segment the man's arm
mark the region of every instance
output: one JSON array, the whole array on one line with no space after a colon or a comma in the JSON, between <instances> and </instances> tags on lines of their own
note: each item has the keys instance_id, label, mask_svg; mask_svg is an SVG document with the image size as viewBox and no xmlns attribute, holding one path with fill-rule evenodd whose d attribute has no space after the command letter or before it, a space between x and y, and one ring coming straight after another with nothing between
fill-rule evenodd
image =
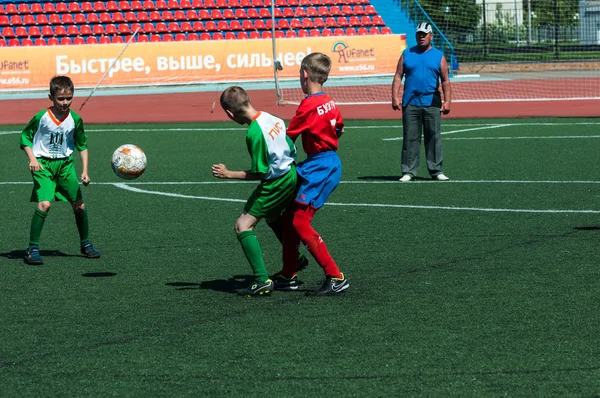
<instances>
[{"instance_id":1,"label":"man's arm","mask_svg":"<svg viewBox=\"0 0 600 398\"><path fill-rule=\"evenodd\" d=\"M444 56L442 56L441 61L441 75L442 89L444 97L444 101L442 104L441 112L444 114L450 113L452 97L451 89L451 85L449 77L448 69L448 65Z\"/></svg>"},{"instance_id":2,"label":"man's arm","mask_svg":"<svg viewBox=\"0 0 600 398\"><path fill-rule=\"evenodd\" d=\"M401 55L397 65L396 71L393 79L392 90L392 108L395 110L400 110L402 106L401 99L399 95L400 88L403 75L403 55Z\"/></svg>"}]
</instances>

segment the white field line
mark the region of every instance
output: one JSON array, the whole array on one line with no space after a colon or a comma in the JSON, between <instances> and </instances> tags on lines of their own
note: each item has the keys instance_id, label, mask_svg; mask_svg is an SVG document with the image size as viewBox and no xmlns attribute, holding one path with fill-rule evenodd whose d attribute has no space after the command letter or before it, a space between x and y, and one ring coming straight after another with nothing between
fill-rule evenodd
<instances>
[{"instance_id":1,"label":"white field line","mask_svg":"<svg viewBox=\"0 0 600 398\"><path fill-rule=\"evenodd\" d=\"M567 180L563 181L557 180L453 180L441 182L432 180L419 180L411 181L410 184L401 184L395 180L390 180L380 181L370 180L368 181L341 181L340 184L395 184L401 186L420 184L435 184L439 185L469 183L496 184L500 183L517 184L600 184L600 180ZM213 181L193 181L175 182L163 181L165 182L130 181L125 183L105 182L92 182L91 185L117 185L121 184L132 185L206 185L229 184L257 184L257 181L226 181L217 180ZM18 181L12 182L8 181L4 182L0 181L0 185L31 185L32 181Z\"/></svg>"}]
</instances>

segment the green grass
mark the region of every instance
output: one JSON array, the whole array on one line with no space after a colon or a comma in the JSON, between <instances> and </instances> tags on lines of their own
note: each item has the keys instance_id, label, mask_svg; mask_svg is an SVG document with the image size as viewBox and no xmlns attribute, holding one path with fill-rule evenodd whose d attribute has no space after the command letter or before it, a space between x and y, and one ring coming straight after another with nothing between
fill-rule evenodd
<instances>
[{"instance_id":1,"label":"green grass","mask_svg":"<svg viewBox=\"0 0 600 398\"><path fill-rule=\"evenodd\" d=\"M305 297L303 292L282 292L256 299L239 298L233 292L248 281L250 271L233 232L233 225L254 184L229 184L212 179L209 165L221 161L233 169L247 169L249 162L242 131L232 124L88 125L92 185L82 188L90 216L92 240L103 256L93 261L80 257L74 219L68 204L54 203L42 233L43 267L26 266L22 261L34 205L28 202L31 186L26 157L18 148L18 134L0 134L2 214L0 252L2 326L0 330L0 396L154 397L177 396L344 396L368 397L597 396L600 391L599 285L600 189L596 172L600 144L597 120L570 119L450 120L444 123L445 172L452 179L449 183L429 182L422 157L419 182L398 184L401 140L385 140L401 136L400 121L350 121L339 152L344 166L343 182L313 221L352 286L343 296L318 299ZM113 149L124 143L139 144L150 159L146 174L129 186L148 191L189 196L185 198L127 191L113 184L125 183L113 175L108 162ZM261 223L257 230L270 272L279 271L280 246L269 229ZM312 258L310 267L300 275L307 289L315 289L323 274ZM154 182L215 182L211 184L158 184ZM191 197L230 198L241 202L195 199ZM23 126L3 126L0 131L17 131Z\"/></svg>"}]
</instances>

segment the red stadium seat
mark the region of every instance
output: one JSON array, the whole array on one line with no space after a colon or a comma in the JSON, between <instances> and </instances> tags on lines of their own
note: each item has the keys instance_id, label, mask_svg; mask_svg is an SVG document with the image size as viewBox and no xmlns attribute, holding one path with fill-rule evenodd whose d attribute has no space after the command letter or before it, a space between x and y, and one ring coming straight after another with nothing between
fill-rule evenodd
<instances>
[{"instance_id":1,"label":"red stadium seat","mask_svg":"<svg viewBox=\"0 0 600 398\"><path fill-rule=\"evenodd\" d=\"M373 24L376 25L381 26L385 25L383 20L381 16L380 15L376 15L372 17Z\"/></svg>"},{"instance_id":2,"label":"red stadium seat","mask_svg":"<svg viewBox=\"0 0 600 398\"><path fill-rule=\"evenodd\" d=\"M122 23L123 24L119 24L117 28L118 28L118 33L121 34L130 34L131 32L128 24Z\"/></svg>"},{"instance_id":3,"label":"red stadium seat","mask_svg":"<svg viewBox=\"0 0 600 398\"><path fill-rule=\"evenodd\" d=\"M87 15L87 23L89 24L93 24L100 23L100 21L98 15L94 13L90 13L88 14Z\"/></svg>"},{"instance_id":4,"label":"red stadium seat","mask_svg":"<svg viewBox=\"0 0 600 398\"><path fill-rule=\"evenodd\" d=\"M355 29L351 27L347 28L345 29L346 36L353 36L357 35L357 33Z\"/></svg>"},{"instance_id":5,"label":"red stadium seat","mask_svg":"<svg viewBox=\"0 0 600 398\"><path fill-rule=\"evenodd\" d=\"M237 19L241 19L243 20L248 18L247 14L245 10L241 8L239 8L235 10L235 16Z\"/></svg>"},{"instance_id":6,"label":"red stadium seat","mask_svg":"<svg viewBox=\"0 0 600 398\"><path fill-rule=\"evenodd\" d=\"M44 13L49 14L55 13L56 11L56 7L55 9L54 3L44 3ZM7 13L8 15L8 12Z\"/></svg>"},{"instance_id":7,"label":"red stadium seat","mask_svg":"<svg viewBox=\"0 0 600 398\"><path fill-rule=\"evenodd\" d=\"M36 47L37 46L46 46L47 44L45 39L41 38L37 38L34 43Z\"/></svg>"},{"instance_id":8,"label":"red stadium seat","mask_svg":"<svg viewBox=\"0 0 600 398\"><path fill-rule=\"evenodd\" d=\"M381 34L380 30L376 27L371 27L369 30L369 34L372 35L376 35Z\"/></svg>"},{"instance_id":9,"label":"red stadium seat","mask_svg":"<svg viewBox=\"0 0 600 398\"><path fill-rule=\"evenodd\" d=\"M193 28L195 32L204 32L206 29L201 21L197 21L193 23Z\"/></svg>"},{"instance_id":10,"label":"red stadium seat","mask_svg":"<svg viewBox=\"0 0 600 398\"><path fill-rule=\"evenodd\" d=\"M271 39L272 37L272 33L269 31L263 31L261 34L261 38L266 39Z\"/></svg>"},{"instance_id":11,"label":"red stadium seat","mask_svg":"<svg viewBox=\"0 0 600 398\"><path fill-rule=\"evenodd\" d=\"M216 20L224 19L224 18L220 10L218 9L215 9L211 10L211 19Z\"/></svg>"},{"instance_id":12,"label":"red stadium seat","mask_svg":"<svg viewBox=\"0 0 600 398\"><path fill-rule=\"evenodd\" d=\"M76 45L81 45L85 44L85 40L82 37L78 36L73 39L73 44Z\"/></svg>"},{"instance_id":13,"label":"red stadium seat","mask_svg":"<svg viewBox=\"0 0 600 398\"><path fill-rule=\"evenodd\" d=\"M392 34L392 32L390 28L388 27L382 27L381 29L381 33L384 34Z\"/></svg>"},{"instance_id":14,"label":"red stadium seat","mask_svg":"<svg viewBox=\"0 0 600 398\"><path fill-rule=\"evenodd\" d=\"M354 15L361 16L367 14L361 5L356 5L353 7L353 11Z\"/></svg>"},{"instance_id":15,"label":"red stadium seat","mask_svg":"<svg viewBox=\"0 0 600 398\"><path fill-rule=\"evenodd\" d=\"M243 30L243 29L239 21L238 20L234 20L230 22L229 27L230 30L234 30L236 31Z\"/></svg>"},{"instance_id":16,"label":"red stadium seat","mask_svg":"<svg viewBox=\"0 0 600 398\"><path fill-rule=\"evenodd\" d=\"M291 20L290 21L290 27L293 29L299 29L303 26L302 25L299 19L295 18Z\"/></svg>"},{"instance_id":17,"label":"red stadium seat","mask_svg":"<svg viewBox=\"0 0 600 398\"><path fill-rule=\"evenodd\" d=\"M92 12L94 11L94 7L92 3L88 1L85 1L81 3L81 8L82 12Z\"/></svg>"},{"instance_id":18,"label":"red stadium seat","mask_svg":"<svg viewBox=\"0 0 600 398\"><path fill-rule=\"evenodd\" d=\"M42 26L41 33L42 36L47 37L54 36L54 32L52 27L48 25L44 25L46 26Z\"/></svg>"},{"instance_id":19,"label":"red stadium seat","mask_svg":"<svg viewBox=\"0 0 600 398\"><path fill-rule=\"evenodd\" d=\"M102 44L110 44L111 42L110 38L107 36L101 36L99 40L99 43Z\"/></svg>"},{"instance_id":20,"label":"red stadium seat","mask_svg":"<svg viewBox=\"0 0 600 398\"><path fill-rule=\"evenodd\" d=\"M361 24L360 19L356 16L350 16L349 18L349 22L350 26L355 26L353 27L361 26Z\"/></svg>"},{"instance_id":21,"label":"red stadium seat","mask_svg":"<svg viewBox=\"0 0 600 398\"><path fill-rule=\"evenodd\" d=\"M345 34L343 29L339 28L335 28L333 32L333 35L336 36L344 36Z\"/></svg>"},{"instance_id":22,"label":"red stadium seat","mask_svg":"<svg viewBox=\"0 0 600 398\"><path fill-rule=\"evenodd\" d=\"M223 34L219 32L216 32L212 34L212 40L224 40L224 38Z\"/></svg>"},{"instance_id":23,"label":"red stadium seat","mask_svg":"<svg viewBox=\"0 0 600 398\"><path fill-rule=\"evenodd\" d=\"M145 22L149 22L150 20L150 18L147 12L143 11L139 11L137 14L137 21L142 23Z\"/></svg>"},{"instance_id":24,"label":"red stadium seat","mask_svg":"<svg viewBox=\"0 0 600 398\"><path fill-rule=\"evenodd\" d=\"M118 29L117 29L116 25L112 24L107 24L105 27L105 31L107 35L114 35L118 33Z\"/></svg>"},{"instance_id":25,"label":"red stadium seat","mask_svg":"<svg viewBox=\"0 0 600 398\"><path fill-rule=\"evenodd\" d=\"M147 11L154 11L156 8L154 2L151 0L145 0L143 3L143 9Z\"/></svg>"},{"instance_id":26,"label":"red stadium seat","mask_svg":"<svg viewBox=\"0 0 600 398\"><path fill-rule=\"evenodd\" d=\"M94 25L92 28L94 35L99 36L101 36L105 34L104 26L99 24L98 25Z\"/></svg>"},{"instance_id":27,"label":"red stadium seat","mask_svg":"<svg viewBox=\"0 0 600 398\"><path fill-rule=\"evenodd\" d=\"M259 17L262 18L266 19L267 18L271 18L271 13L269 9L267 8L261 8L259 12Z\"/></svg>"},{"instance_id":28,"label":"red stadium seat","mask_svg":"<svg viewBox=\"0 0 600 398\"><path fill-rule=\"evenodd\" d=\"M302 24L302 28L309 29L313 28L313 21L309 18L303 18L301 22Z\"/></svg>"},{"instance_id":29,"label":"red stadium seat","mask_svg":"<svg viewBox=\"0 0 600 398\"><path fill-rule=\"evenodd\" d=\"M237 33L237 39L240 40L245 40L249 38L248 34L247 33L242 31Z\"/></svg>"},{"instance_id":30,"label":"red stadium seat","mask_svg":"<svg viewBox=\"0 0 600 398\"><path fill-rule=\"evenodd\" d=\"M138 31L138 33L142 33L143 31L143 26L139 23L132 23L130 26L130 30L132 33Z\"/></svg>"},{"instance_id":31,"label":"red stadium seat","mask_svg":"<svg viewBox=\"0 0 600 398\"><path fill-rule=\"evenodd\" d=\"M55 25L59 25L62 24L62 21L59 14L51 14L49 17L49 24Z\"/></svg>"},{"instance_id":32,"label":"red stadium seat","mask_svg":"<svg viewBox=\"0 0 600 398\"><path fill-rule=\"evenodd\" d=\"M321 36L321 32L317 29L311 29L309 32L309 36L312 37L319 37Z\"/></svg>"},{"instance_id":33,"label":"red stadium seat","mask_svg":"<svg viewBox=\"0 0 600 398\"><path fill-rule=\"evenodd\" d=\"M65 27L61 25L55 27L54 32L55 36L67 36L67 33Z\"/></svg>"},{"instance_id":34,"label":"red stadium seat","mask_svg":"<svg viewBox=\"0 0 600 398\"><path fill-rule=\"evenodd\" d=\"M26 28L23 26L19 26L15 28L15 33L16 37L27 37L29 36L27 28Z\"/></svg>"},{"instance_id":35,"label":"red stadium seat","mask_svg":"<svg viewBox=\"0 0 600 398\"><path fill-rule=\"evenodd\" d=\"M162 20L167 22L174 21L175 19L171 11L165 10L167 11L163 11L161 15L162 15ZM164 38L163 36L163 40L164 42Z\"/></svg>"},{"instance_id":36,"label":"red stadium seat","mask_svg":"<svg viewBox=\"0 0 600 398\"><path fill-rule=\"evenodd\" d=\"M309 17L315 17L319 15L317 10L315 7L311 6L306 9L306 15Z\"/></svg>"},{"instance_id":37,"label":"red stadium seat","mask_svg":"<svg viewBox=\"0 0 600 398\"><path fill-rule=\"evenodd\" d=\"M23 21L20 15L12 15L11 18L11 24L12 26L16 26L23 25Z\"/></svg>"},{"instance_id":38,"label":"red stadium seat","mask_svg":"<svg viewBox=\"0 0 600 398\"><path fill-rule=\"evenodd\" d=\"M4 15L0 15L0 26L8 26L10 25L10 21L8 17L9 16Z\"/></svg>"},{"instance_id":39,"label":"red stadium seat","mask_svg":"<svg viewBox=\"0 0 600 398\"><path fill-rule=\"evenodd\" d=\"M333 36L333 32L328 28L324 28L321 33L322 36L324 37L328 37Z\"/></svg>"},{"instance_id":40,"label":"red stadium seat","mask_svg":"<svg viewBox=\"0 0 600 398\"><path fill-rule=\"evenodd\" d=\"M141 43L145 43L149 42L149 39L147 35L142 34L137 36L137 42Z\"/></svg>"},{"instance_id":41,"label":"red stadium seat","mask_svg":"<svg viewBox=\"0 0 600 398\"><path fill-rule=\"evenodd\" d=\"M339 17L338 16L337 21L338 26L343 27L348 27L349 25L349 23L346 17Z\"/></svg>"},{"instance_id":42,"label":"red stadium seat","mask_svg":"<svg viewBox=\"0 0 600 398\"><path fill-rule=\"evenodd\" d=\"M227 0L215 0L215 4L217 8L221 9L225 9L228 8Z\"/></svg>"},{"instance_id":43,"label":"red stadium seat","mask_svg":"<svg viewBox=\"0 0 600 398\"><path fill-rule=\"evenodd\" d=\"M106 8L104 2L100 1L96 1L93 6L95 12L105 12L106 10ZM48 4L47 2L46 4Z\"/></svg>"},{"instance_id":44,"label":"red stadium seat","mask_svg":"<svg viewBox=\"0 0 600 398\"><path fill-rule=\"evenodd\" d=\"M185 11L181 10L175 10L173 14L174 17L176 21L183 21L187 20L186 14Z\"/></svg>"},{"instance_id":45,"label":"red stadium seat","mask_svg":"<svg viewBox=\"0 0 600 398\"><path fill-rule=\"evenodd\" d=\"M87 19L85 14L81 13L78 13L74 15L74 23L79 24L83 24L87 23Z\"/></svg>"},{"instance_id":46,"label":"red stadium seat","mask_svg":"<svg viewBox=\"0 0 600 398\"><path fill-rule=\"evenodd\" d=\"M161 42L161 38L160 36L156 34L152 34L150 37L150 42Z\"/></svg>"},{"instance_id":47,"label":"red stadium seat","mask_svg":"<svg viewBox=\"0 0 600 398\"><path fill-rule=\"evenodd\" d=\"M124 20L128 23L132 23L137 21L137 17L135 13L131 11L127 11L129 12L125 12L124 16Z\"/></svg>"},{"instance_id":48,"label":"red stadium seat","mask_svg":"<svg viewBox=\"0 0 600 398\"><path fill-rule=\"evenodd\" d=\"M301 7L297 7L294 12L295 16L301 18L306 16L306 11Z\"/></svg>"},{"instance_id":49,"label":"red stadium seat","mask_svg":"<svg viewBox=\"0 0 600 398\"><path fill-rule=\"evenodd\" d=\"M156 22L156 32L159 33L166 33L168 32L168 28L166 24L162 22L158 22L157 24Z\"/></svg>"},{"instance_id":50,"label":"red stadium seat","mask_svg":"<svg viewBox=\"0 0 600 398\"><path fill-rule=\"evenodd\" d=\"M237 38L235 33L230 31L225 33L224 38L226 40L236 40Z\"/></svg>"},{"instance_id":51,"label":"red stadium seat","mask_svg":"<svg viewBox=\"0 0 600 398\"><path fill-rule=\"evenodd\" d=\"M150 21L159 22L157 21L162 21L161 13L157 11L152 11L149 13L149 17Z\"/></svg>"},{"instance_id":52,"label":"red stadium seat","mask_svg":"<svg viewBox=\"0 0 600 398\"><path fill-rule=\"evenodd\" d=\"M260 17L257 9L251 8L250 10L249 8L247 12L248 18L252 19L256 19Z\"/></svg>"},{"instance_id":53,"label":"red stadium seat","mask_svg":"<svg viewBox=\"0 0 600 398\"><path fill-rule=\"evenodd\" d=\"M150 23L145 23L143 26L143 32L146 33L155 33L156 31L154 24Z\"/></svg>"},{"instance_id":54,"label":"red stadium seat","mask_svg":"<svg viewBox=\"0 0 600 398\"><path fill-rule=\"evenodd\" d=\"M111 43L122 43L124 42L122 37L117 35L111 37Z\"/></svg>"},{"instance_id":55,"label":"red stadium seat","mask_svg":"<svg viewBox=\"0 0 600 398\"><path fill-rule=\"evenodd\" d=\"M177 33L181 32L181 30L178 23L176 22L170 22L168 25L168 31L173 33Z\"/></svg>"},{"instance_id":56,"label":"red stadium seat","mask_svg":"<svg viewBox=\"0 0 600 398\"><path fill-rule=\"evenodd\" d=\"M82 12L81 9L81 7L78 2L70 2L68 5L69 12L72 13L78 13Z\"/></svg>"},{"instance_id":57,"label":"red stadium seat","mask_svg":"<svg viewBox=\"0 0 600 398\"><path fill-rule=\"evenodd\" d=\"M206 10L203 9L198 11L198 19L203 20L210 20L210 13Z\"/></svg>"},{"instance_id":58,"label":"red stadium seat","mask_svg":"<svg viewBox=\"0 0 600 398\"><path fill-rule=\"evenodd\" d=\"M125 19L122 13L120 12L115 12L113 13L112 14L112 22L117 23L124 23L125 21Z\"/></svg>"},{"instance_id":59,"label":"red stadium seat","mask_svg":"<svg viewBox=\"0 0 600 398\"><path fill-rule=\"evenodd\" d=\"M315 28L323 28L326 26L325 22L322 17L318 17L313 20L313 24Z\"/></svg>"},{"instance_id":60,"label":"red stadium seat","mask_svg":"<svg viewBox=\"0 0 600 398\"><path fill-rule=\"evenodd\" d=\"M285 30L289 29L290 27L289 22L285 19L280 19L279 21L278 19L277 25L278 29Z\"/></svg>"},{"instance_id":61,"label":"red stadium seat","mask_svg":"<svg viewBox=\"0 0 600 398\"><path fill-rule=\"evenodd\" d=\"M296 38L297 36L296 32L293 30L288 30L286 33L286 37L289 38Z\"/></svg>"},{"instance_id":62,"label":"red stadium seat","mask_svg":"<svg viewBox=\"0 0 600 398\"><path fill-rule=\"evenodd\" d=\"M288 6L292 7L296 7L299 6L299 1L297 0L287 0L287 2Z\"/></svg>"},{"instance_id":63,"label":"red stadium seat","mask_svg":"<svg viewBox=\"0 0 600 398\"><path fill-rule=\"evenodd\" d=\"M262 20L256 20L254 23L254 25L255 29L260 30L266 30L267 28L265 22Z\"/></svg>"},{"instance_id":64,"label":"red stadium seat","mask_svg":"<svg viewBox=\"0 0 600 398\"><path fill-rule=\"evenodd\" d=\"M73 18L72 14L64 14L62 17L62 23L65 24L74 24L75 22Z\"/></svg>"},{"instance_id":65,"label":"red stadium seat","mask_svg":"<svg viewBox=\"0 0 600 398\"><path fill-rule=\"evenodd\" d=\"M187 40L190 41L198 41L199 39L198 35L195 33L190 33L189 35L188 33Z\"/></svg>"},{"instance_id":66,"label":"red stadium seat","mask_svg":"<svg viewBox=\"0 0 600 398\"><path fill-rule=\"evenodd\" d=\"M288 5L287 0L276 0L276 7L281 8L286 7Z\"/></svg>"},{"instance_id":67,"label":"red stadium seat","mask_svg":"<svg viewBox=\"0 0 600 398\"><path fill-rule=\"evenodd\" d=\"M242 29L245 30L249 31L254 30L254 26L251 20L246 20L242 21Z\"/></svg>"},{"instance_id":68,"label":"red stadium seat","mask_svg":"<svg viewBox=\"0 0 600 398\"><path fill-rule=\"evenodd\" d=\"M166 1L162 0L158 0L155 2L155 6L157 10L167 10L168 8L168 4ZM164 38L163 36L163 40L164 42Z\"/></svg>"},{"instance_id":69,"label":"red stadium seat","mask_svg":"<svg viewBox=\"0 0 600 398\"><path fill-rule=\"evenodd\" d=\"M190 0L181 0L180 4L180 8L185 10L190 9L192 8L192 4L191 4Z\"/></svg>"},{"instance_id":70,"label":"red stadium seat","mask_svg":"<svg viewBox=\"0 0 600 398\"><path fill-rule=\"evenodd\" d=\"M198 15L195 10L189 10L186 12L186 16L189 21L194 21L199 19Z\"/></svg>"},{"instance_id":71,"label":"red stadium seat","mask_svg":"<svg viewBox=\"0 0 600 398\"><path fill-rule=\"evenodd\" d=\"M293 18L294 16L294 12L292 8L288 7L287 7L283 9L283 16L286 18Z\"/></svg>"},{"instance_id":72,"label":"red stadium seat","mask_svg":"<svg viewBox=\"0 0 600 398\"><path fill-rule=\"evenodd\" d=\"M175 37L175 41L187 41L186 35L182 33L177 33Z\"/></svg>"},{"instance_id":73,"label":"red stadium seat","mask_svg":"<svg viewBox=\"0 0 600 398\"><path fill-rule=\"evenodd\" d=\"M329 15L335 16L339 16L343 14L342 13L341 9L337 6L331 6L329 9Z\"/></svg>"},{"instance_id":74,"label":"red stadium seat","mask_svg":"<svg viewBox=\"0 0 600 398\"><path fill-rule=\"evenodd\" d=\"M309 35L308 31L304 29L300 29L298 32L298 37L309 37Z\"/></svg>"},{"instance_id":75,"label":"red stadium seat","mask_svg":"<svg viewBox=\"0 0 600 398\"><path fill-rule=\"evenodd\" d=\"M112 0L110 0L106 2L106 10L110 12L114 12L119 11L119 7L116 1Z\"/></svg>"},{"instance_id":76,"label":"red stadium seat","mask_svg":"<svg viewBox=\"0 0 600 398\"><path fill-rule=\"evenodd\" d=\"M80 26L80 34L86 36L92 35L93 34L92 30L90 26L86 24Z\"/></svg>"},{"instance_id":77,"label":"red stadium seat","mask_svg":"<svg viewBox=\"0 0 600 398\"><path fill-rule=\"evenodd\" d=\"M167 33L162 36L162 41L165 42L173 42L174 40L174 38L172 34Z\"/></svg>"},{"instance_id":78,"label":"red stadium seat","mask_svg":"<svg viewBox=\"0 0 600 398\"><path fill-rule=\"evenodd\" d=\"M90 36L86 38L86 44L98 44L98 41L96 37L94 36Z\"/></svg>"},{"instance_id":79,"label":"red stadium seat","mask_svg":"<svg viewBox=\"0 0 600 398\"><path fill-rule=\"evenodd\" d=\"M30 8L31 12L31 13L36 14L43 13L43 7L38 3L33 3ZM1 11L0 13L1 15Z\"/></svg>"},{"instance_id":80,"label":"red stadium seat","mask_svg":"<svg viewBox=\"0 0 600 398\"><path fill-rule=\"evenodd\" d=\"M60 44L58 38L54 37L49 37L48 40L47 44L50 46L55 46Z\"/></svg>"},{"instance_id":81,"label":"red stadium seat","mask_svg":"<svg viewBox=\"0 0 600 398\"><path fill-rule=\"evenodd\" d=\"M276 30L275 33L275 37L276 39L285 38L285 34L284 32L280 30Z\"/></svg>"},{"instance_id":82,"label":"red stadium seat","mask_svg":"<svg viewBox=\"0 0 600 398\"><path fill-rule=\"evenodd\" d=\"M303 7L307 7L312 5L312 4L311 0L299 0L299 5Z\"/></svg>"},{"instance_id":83,"label":"red stadium seat","mask_svg":"<svg viewBox=\"0 0 600 398\"><path fill-rule=\"evenodd\" d=\"M212 21L207 21L205 25L205 29L210 32L217 31L218 29L216 22Z\"/></svg>"},{"instance_id":84,"label":"red stadium seat","mask_svg":"<svg viewBox=\"0 0 600 398\"><path fill-rule=\"evenodd\" d=\"M202 0L192 0L192 9L200 9L204 7Z\"/></svg>"},{"instance_id":85,"label":"red stadium seat","mask_svg":"<svg viewBox=\"0 0 600 398\"><path fill-rule=\"evenodd\" d=\"M283 14L280 8L276 8L273 13L274 18L283 18Z\"/></svg>"},{"instance_id":86,"label":"red stadium seat","mask_svg":"<svg viewBox=\"0 0 600 398\"><path fill-rule=\"evenodd\" d=\"M217 26L218 30L221 31L229 31L230 29L229 24L226 22L228 21L218 21Z\"/></svg>"},{"instance_id":87,"label":"red stadium seat","mask_svg":"<svg viewBox=\"0 0 600 398\"><path fill-rule=\"evenodd\" d=\"M202 41L211 40L211 35L208 33L205 32L200 34L200 40Z\"/></svg>"},{"instance_id":88,"label":"red stadium seat","mask_svg":"<svg viewBox=\"0 0 600 398\"><path fill-rule=\"evenodd\" d=\"M369 32L366 27L359 27L357 30L357 34L360 35L369 35Z\"/></svg>"},{"instance_id":89,"label":"red stadium seat","mask_svg":"<svg viewBox=\"0 0 600 398\"><path fill-rule=\"evenodd\" d=\"M99 14L99 18L101 23L111 23L112 21L111 15L107 12L103 12Z\"/></svg>"},{"instance_id":90,"label":"red stadium seat","mask_svg":"<svg viewBox=\"0 0 600 398\"><path fill-rule=\"evenodd\" d=\"M60 41L60 45L72 45L73 43L71 38L69 37L62 37Z\"/></svg>"},{"instance_id":91,"label":"red stadium seat","mask_svg":"<svg viewBox=\"0 0 600 398\"><path fill-rule=\"evenodd\" d=\"M70 36L78 36L79 34L79 30L78 26L74 25L71 25L67 27L67 35Z\"/></svg>"},{"instance_id":92,"label":"red stadium seat","mask_svg":"<svg viewBox=\"0 0 600 398\"><path fill-rule=\"evenodd\" d=\"M172 10L175 10L180 8L177 0L168 0L168 8Z\"/></svg>"},{"instance_id":93,"label":"red stadium seat","mask_svg":"<svg viewBox=\"0 0 600 398\"><path fill-rule=\"evenodd\" d=\"M181 31L184 32L192 32L193 30L192 24L188 21L185 21L181 23Z\"/></svg>"},{"instance_id":94,"label":"red stadium seat","mask_svg":"<svg viewBox=\"0 0 600 398\"><path fill-rule=\"evenodd\" d=\"M256 31L252 31L251 33L250 31L249 38L252 39L259 39L260 37L260 33Z\"/></svg>"},{"instance_id":95,"label":"red stadium seat","mask_svg":"<svg viewBox=\"0 0 600 398\"><path fill-rule=\"evenodd\" d=\"M47 16L44 14L39 14L37 15L36 16L36 23L39 25L47 25L49 24L49 20Z\"/></svg>"},{"instance_id":96,"label":"red stadium seat","mask_svg":"<svg viewBox=\"0 0 600 398\"><path fill-rule=\"evenodd\" d=\"M8 47L19 47L20 45L20 41L18 39L14 38L10 39L9 39L8 43Z\"/></svg>"},{"instance_id":97,"label":"red stadium seat","mask_svg":"<svg viewBox=\"0 0 600 398\"><path fill-rule=\"evenodd\" d=\"M230 8L238 8L240 7L240 3L239 0L228 0L227 2L227 6Z\"/></svg>"},{"instance_id":98,"label":"red stadium seat","mask_svg":"<svg viewBox=\"0 0 600 398\"><path fill-rule=\"evenodd\" d=\"M133 0L130 5L132 11L143 11L144 9L143 3L141 1L137 0Z\"/></svg>"},{"instance_id":99,"label":"red stadium seat","mask_svg":"<svg viewBox=\"0 0 600 398\"><path fill-rule=\"evenodd\" d=\"M37 26L30 26L28 32L30 37L39 37L42 35L39 27Z\"/></svg>"},{"instance_id":100,"label":"red stadium seat","mask_svg":"<svg viewBox=\"0 0 600 398\"><path fill-rule=\"evenodd\" d=\"M27 14L31 13L31 11L27 3L21 3L18 5L17 12L20 14Z\"/></svg>"},{"instance_id":101,"label":"red stadium seat","mask_svg":"<svg viewBox=\"0 0 600 398\"><path fill-rule=\"evenodd\" d=\"M353 15L353 12L352 7L348 6L349 5L345 5L341 7L341 10L342 14L348 16Z\"/></svg>"},{"instance_id":102,"label":"red stadium seat","mask_svg":"<svg viewBox=\"0 0 600 398\"><path fill-rule=\"evenodd\" d=\"M214 0L204 0L204 2L203 3L205 8L216 8L217 6Z\"/></svg>"}]
</instances>

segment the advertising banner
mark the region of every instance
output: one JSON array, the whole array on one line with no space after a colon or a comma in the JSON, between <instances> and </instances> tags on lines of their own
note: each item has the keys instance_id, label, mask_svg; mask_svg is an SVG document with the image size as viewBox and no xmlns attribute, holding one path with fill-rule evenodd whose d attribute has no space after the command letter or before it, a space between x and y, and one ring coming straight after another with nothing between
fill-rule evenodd
<instances>
[{"instance_id":1,"label":"advertising banner","mask_svg":"<svg viewBox=\"0 0 600 398\"><path fill-rule=\"evenodd\" d=\"M77 88L94 87L114 62L114 65L103 81L102 86L122 86L200 83L234 81L261 81L273 79L273 41L269 39L231 40L145 43L131 43L115 63L115 59L124 48L124 44L31 47L13 47L3 48L0 54L0 90L35 89L46 88L51 77L58 74L71 76ZM370 35L366 36L356 36L285 39L276 41L276 58L283 68L279 73L280 78L297 78L301 61L308 53L321 52L329 55L333 62L331 76L354 76L388 74L393 73L401 52L406 46L405 35Z\"/></svg>"}]
</instances>

